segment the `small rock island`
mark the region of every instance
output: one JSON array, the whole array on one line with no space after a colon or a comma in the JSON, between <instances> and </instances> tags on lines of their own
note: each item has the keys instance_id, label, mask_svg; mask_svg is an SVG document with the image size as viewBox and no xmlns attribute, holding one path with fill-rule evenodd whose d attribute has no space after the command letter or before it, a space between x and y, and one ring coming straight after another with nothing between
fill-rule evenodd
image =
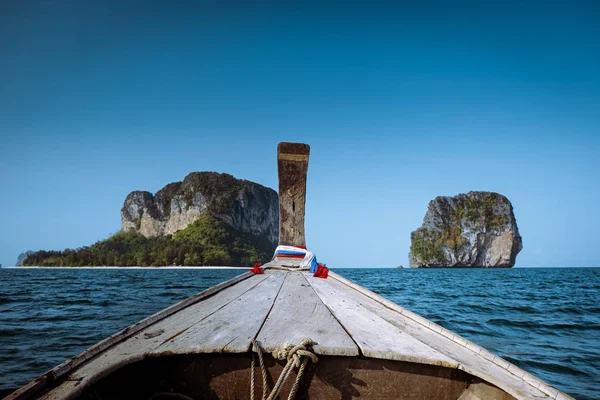
<instances>
[{"instance_id":1,"label":"small rock island","mask_svg":"<svg viewBox=\"0 0 600 400\"><path fill-rule=\"evenodd\" d=\"M452 267L491 268L509 268L514 266L517 254L522 250L522 239L519 233L512 205L505 196L492 192L472 191L466 194L461 194L451 197L441 195L430 202L421 227L411 233L411 244L409 258L410 268L448 268Z\"/></svg>"}]
</instances>

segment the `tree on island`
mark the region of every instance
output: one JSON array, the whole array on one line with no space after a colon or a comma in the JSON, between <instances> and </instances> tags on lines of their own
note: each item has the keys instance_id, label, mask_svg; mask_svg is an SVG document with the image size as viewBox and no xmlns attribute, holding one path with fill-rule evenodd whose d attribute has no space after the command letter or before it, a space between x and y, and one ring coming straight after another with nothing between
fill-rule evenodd
<instances>
[{"instance_id":1,"label":"tree on island","mask_svg":"<svg viewBox=\"0 0 600 400\"><path fill-rule=\"evenodd\" d=\"M25 252L20 254L19 255L15 264L15 266L22 266L24 261L29 255L35 253L31 250L29 250Z\"/></svg>"}]
</instances>

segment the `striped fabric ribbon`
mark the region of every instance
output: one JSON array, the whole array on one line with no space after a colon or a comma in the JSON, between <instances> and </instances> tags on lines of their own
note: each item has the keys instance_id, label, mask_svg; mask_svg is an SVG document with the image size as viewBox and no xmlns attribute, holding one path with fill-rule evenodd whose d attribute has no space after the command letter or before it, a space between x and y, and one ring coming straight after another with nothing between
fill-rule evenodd
<instances>
[{"instance_id":1,"label":"striped fabric ribbon","mask_svg":"<svg viewBox=\"0 0 600 400\"><path fill-rule=\"evenodd\" d=\"M273 259L286 258L290 258L303 259L299 267L308 267L311 273L315 273L318 267L318 263L315 254L307 250L305 247L289 246L280 245L276 248L275 253Z\"/></svg>"}]
</instances>

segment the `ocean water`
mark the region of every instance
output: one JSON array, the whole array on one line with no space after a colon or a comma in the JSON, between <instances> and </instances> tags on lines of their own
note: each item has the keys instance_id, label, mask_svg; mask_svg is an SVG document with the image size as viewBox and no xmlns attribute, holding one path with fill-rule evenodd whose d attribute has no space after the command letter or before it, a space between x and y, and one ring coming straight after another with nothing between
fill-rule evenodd
<instances>
[{"instance_id":1,"label":"ocean water","mask_svg":"<svg viewBox=\"0 0 600 400\"><path fill-rule=\"evenodd\" d=\"M336 272L425 317L481 345L578 399L600 399L600 268L563 268L557 269L519 268L515 269L443 269L421 270L399 269L340 269ZM242 272L238 270L182 269L0 269L0 398L72 356L119 330L174 303Z\"/></svg>"}]
</instances>

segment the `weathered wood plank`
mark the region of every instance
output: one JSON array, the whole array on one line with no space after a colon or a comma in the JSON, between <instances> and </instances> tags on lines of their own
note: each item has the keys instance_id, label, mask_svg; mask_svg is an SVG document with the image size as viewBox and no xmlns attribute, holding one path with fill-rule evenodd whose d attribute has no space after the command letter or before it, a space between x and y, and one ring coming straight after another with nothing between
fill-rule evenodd
<instances>
[{"instance_id":1,"label":"weathered wood plank","mask_svg":"<svg viewBox=\"0 0 600 400\"><path fill-rule=\"evenodd\" d=\"M279 185L279 244L283 245L302 246L306 245L304 227L305 211L306 189L306 178L308 167L310 148L307 144L281 142L278 146L277 155L278 163Z\"/></svg>"},{"instance_id":2,"label":"weathered wood plank","mask_svg":"<svg viewBox=\"0 0 600 400\"><path fill-rule=\"evenodd\" d=\"M299 267L303 259L295 258L277 258L263 265L262 267L267 269L271 268L284 267Z\"/></svg>"},{"instance_id":3,"label":"weathered wood plank","mask_svg":"<svg viewBox=\"0 0 600 400\"><path fill-rule=\"evenodd\" d=\"M211 297L193 305L166 319L162 320L142 331L128 340L113 347L93 363L88 363L69 377L73 380L88 376L95 371L110 369L113 364L122 364L121 360L128 360L132 357L139 358L163 344L203 320L245 293L270 276L270 274L254 275L254 276L238 284L225 289Z\"/></svg>"},{"instance_id":4,"label":"weathered wood plank","mask_svg":"<svg viewBox=\"0 0 600 400\"><path fill-rule=\"evenodd\" d=\"M63 400L72 399L79 395L83 388L80 381L75 381L67 380L57 387L39 398L39 400Z\"/></svg>"},{"instance_id":5,"label":"weathered wood plank","mask_svg":"<svg viewBox=\"0 0 600 400\"><path fill-rule=\"evenodd\" d=\"M450 337L445 329L446 336L441 332L442 328L424 318L417 315L385 299L385 305L377 299L378 295L333 273L330 276L330 284L342 290L348 299L359 301L367 313L374 314L379 316L405 333L458 362L458 368L466 372L479 377L501 388L518 399L535 398L547 398L549 396L511 372L507 369L493 363L479 354L480 347L462 345ZM410 317L399 312L394 309L410 313ZM346 282L353 284L350 287ZM465 340L465 344L471 343Z\"/></svg>"},{"instance_id":6,"label":"weathered wood plank","mask_svg":"<svg viewBox=\"0 0 600 400\"><path fill-rule=\"evenodd\" d=\"M314 350L317 354L355 356L359 354L357 346L349 336L316 294L303 275L297 272L292 272L287 275L280 292L266 321L259 333L257 339L262 348L267 352L272 352L286 342L296 344L306 337L315 341Z\"/></svg>"},{"instance_id":7,"label":"weathered wood plank","mask_svg":"<svg viewBox=\"0 0 600 400\"><path fill-rule=\"evenodd\" d=\"M273 305L288 272L282 271L267 274L266 279L236 299L174 338L169 340L150 353L155 354L167 353L172 354L217 353L221 352L230 353L248 352L252 340L257 334Z\"/></svg>"},{"instance_id":8,"label":"weathered wood plank","mask_svg":"<svg viewBox=\"0 0 600 400\"><path fill-rule=\"evenodd\" d=\"M248 278L224 289L203 300L188 307L169 317L159 321L152 325L147 327L128 339L115 345L72 372L66 381L43 397L43 399L62 399L68 394L78 393L91 383L96 381L109 373L122 366L142 359L151 351L160 346L163 342L200 321L240 296L270 276L268 273L263 275L252 275Z\"/></svg>"},{"instance_id":9,"label":"weathered wood plank","mask_svg":"<svg viewBox=\"0 0 600 400\"><path fill-rule=\"evenodd\" d=\"M311 274L304 273L307 279L324 303L354 340L364 355L369 357L429 364L454 368L458 367L458 362L450 358L402 331L376 314L370 312L363 306L361 301L348 296L349 288L340 286L339 282L329 279L313 278Z\"/></svg>"}]
</instances>

